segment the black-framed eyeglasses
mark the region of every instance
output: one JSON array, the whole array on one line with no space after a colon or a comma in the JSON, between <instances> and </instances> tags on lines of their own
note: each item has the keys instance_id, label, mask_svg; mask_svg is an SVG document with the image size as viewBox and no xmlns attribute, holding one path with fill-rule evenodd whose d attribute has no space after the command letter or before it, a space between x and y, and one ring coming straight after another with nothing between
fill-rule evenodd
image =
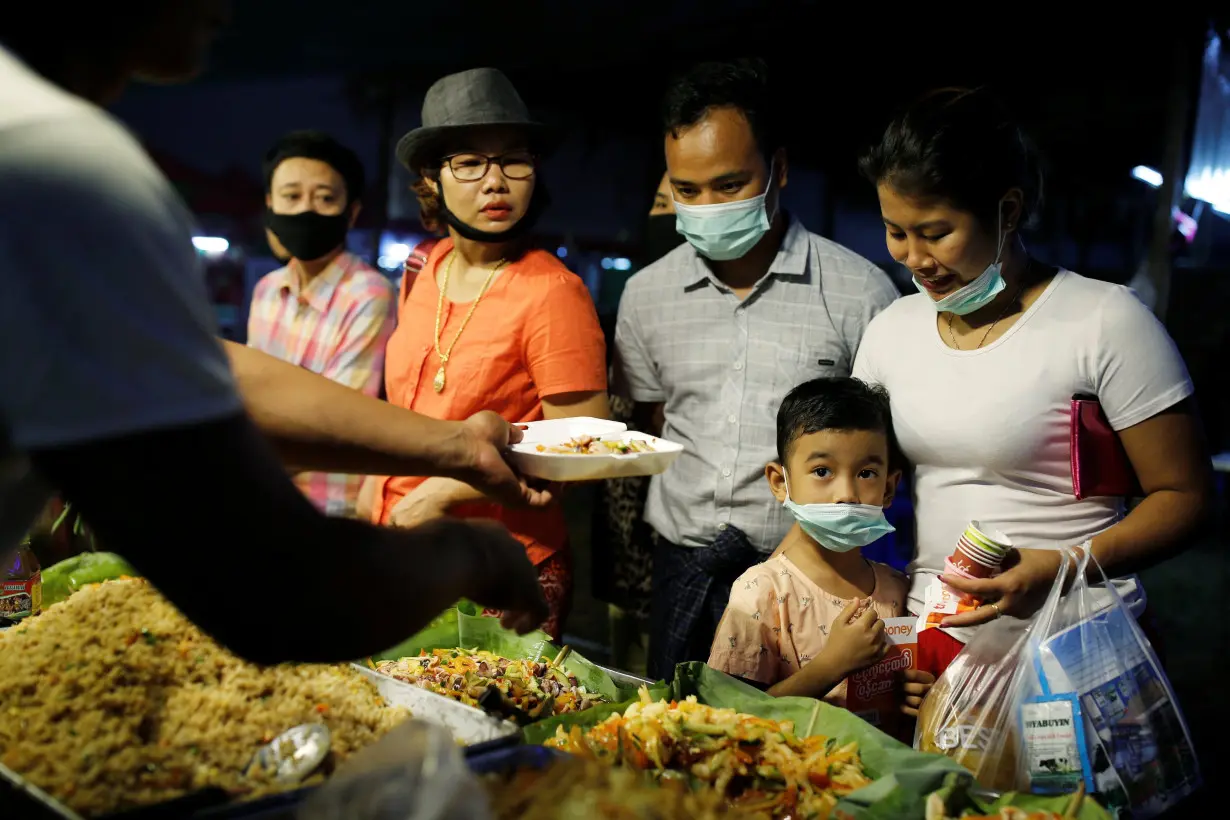
<instances>
[{"instance_id":1,"label":"black-framed eyeglasses","mask_svg":"<svg viewBox=\"0 0 1230 820\"><path fill-rule=\"evenodd\" d=\"M508 179L523 180L533 176L537 160L530 152L514 152L498 156L490 156L474 153L463 153L451 155L443 158L457 180L468 182L481 180L486 176L492 164L497 164Z\"/></svg>"}]
</instances>

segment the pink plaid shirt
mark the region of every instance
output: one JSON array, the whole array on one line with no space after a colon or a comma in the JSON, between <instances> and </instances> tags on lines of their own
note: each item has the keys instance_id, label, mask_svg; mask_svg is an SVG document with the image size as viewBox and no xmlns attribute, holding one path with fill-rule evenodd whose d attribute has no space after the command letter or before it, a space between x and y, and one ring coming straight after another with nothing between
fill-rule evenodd
<instances>
[{"instance_id":1,"label":"pink plaid shirt","mask_svg":"<svg viewBox=\"0 0 1230 820\"><path fill-rule=\"evenodd\" d=\"M343 251L330 266L300 290L299 281L288 266L264 275L254 290L248 326L248 345L376 397L382 382L386 343L394 328L396 312L396 291L389 279L352 254ZM311 472L298 475L295 481L309 499L330 516L352 516L363 476Z\"/></svg>"}]
</instances>

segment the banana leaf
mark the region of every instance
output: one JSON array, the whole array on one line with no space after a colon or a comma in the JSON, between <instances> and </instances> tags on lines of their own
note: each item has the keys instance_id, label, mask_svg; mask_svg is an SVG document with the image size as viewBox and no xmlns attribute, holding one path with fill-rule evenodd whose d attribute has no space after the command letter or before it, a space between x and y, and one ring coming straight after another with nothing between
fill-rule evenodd
<instances>
[{"instance_id":1,"label":"banana leaf","mask_svg":"<svg viewBox=\"0 0 1230 820\"><path fill-rule=\"evenodd\" d=\"M47 607L66 599L83 586L125 576L138 576L137 571L118 555L106 552L85 552L57 563L43 570L42 574L43 590L43 606Z\"/></svg>"},{"instance_id":2,"label":"banana leaf","mask_svg":"<svg viewBox=\"0 0 1230 820\"><path fill-rule=\"evenodd\" d=\"M1049 811L1059 813L1067 817L1067 810L1075 796L1049 797L1011 792L997 795L981 792L971 780L958 774L951 774L946 776L942 786L934 792L943 803L945 817L954 818L994 814L1007 806L1029 811ZM1106 820L1111 816L1090 798L1085 798L1078 811L1070 815L1078 820ZM864 817L887 818L896 817L891 800L873 807Z\"/></svg>"},{"instance_id":3,"label":"banana leaf","mask_svg":"<svg viewBox=\"0 0 1230 820\"><path fill-rule=\"evenodd\" d=\"M372 656L373 661L416 656L425 650L461 648L482 650L513 659L552 660L560 653L547 634L540 631L519 635L502 627L498 619L477 614L477 607L470 606L453 608L439 617L425 629L398 645ZM636 696L636 688L617 685L608 674L576 652L571 652L562 664L564 670L575 677L588 691L596 693L613 702L628 701Z\"/></svg>"},{"instance_id":4,"label":"banana leaf","mask_svg":"<svg viewBox=\"0 0 1230 820\"><path fill-rule=\"evenodd\" d=\"M677 666L673 686L658 686L650 695L655 699L669 698L679 700L694 694L700 702L711 706L729 708L768 719L793 722L797 736L826 735L843 743L857 741L864 765L876 782L844 798L837 807L851 820L877 820L881 818L923 818L928 795L946 786L959 787L966 808L976 810L1011 805L1062 812L1067 808L1068 797L1049 798L1006 795L994 803L974 798L971 773L946 756L919 752L876 729L846 710L810 698L777 698L700 663L688 663ZM627 705L604 705L581 713L555 717L523 729L526 742L541 743L553 736L558 726L592 727ZM1108 815L1088 799L1077 816L1081 820L1106 820Z\"/></svg>"}]
</instances>

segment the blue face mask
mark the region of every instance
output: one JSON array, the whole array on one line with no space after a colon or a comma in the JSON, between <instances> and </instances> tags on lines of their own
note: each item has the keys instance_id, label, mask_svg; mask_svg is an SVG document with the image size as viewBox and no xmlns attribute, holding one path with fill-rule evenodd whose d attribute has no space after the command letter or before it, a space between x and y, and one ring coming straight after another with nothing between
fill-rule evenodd
<instances>
[{"instance_id":1,"label":"blue face mask","mask_svg":"<svg viewBox=\"0 0 1230 820\"><path fill-rule=\"evenodd\" d=\"M783 506L791 512L805 533L826 549L835 552L845 552L863 547L896 530L885 518L883 508L873 505L839 503L831 504L797 504L790 499L788 479L786 479L787 498Z\"/></svg>"},{"instance_id":2,"label":"blue face mask","mask_svg":"<svg viewBox=\"0 0 1230 820\"><path fill-rule=\"evenodd\" d=\"M767 233L776 214L776 202L772 213L767 212L766 197L773 184L773 166L771 162L768 182L764 193L750 199L707 205L687 205L676 201L676 228L700 254L714 261L728 261L743 257Z\"/></svg>"},{"instance_id":3,"label":"blue face mask","mask_svg":"<svg viewBox=\"0 0 1230 820\"><path fill-rule=\"evenodd\" d=\"M1005 239L1002 229L1002 202L997 230L999 237L995 261L977 278L955 291L938 300L932 299L926 289L914 277L912 280L919 292L927 295L936 311L941 313L946 312L960 316L964 316L989 305L1006 286L1002 274L1002 263L1000 259Z\"/></svg>"}]
</instances>

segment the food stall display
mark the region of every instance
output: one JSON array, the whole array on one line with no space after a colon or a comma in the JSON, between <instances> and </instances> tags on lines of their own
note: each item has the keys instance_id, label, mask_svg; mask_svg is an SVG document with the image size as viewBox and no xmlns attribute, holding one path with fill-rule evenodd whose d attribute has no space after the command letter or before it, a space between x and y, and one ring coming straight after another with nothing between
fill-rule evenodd
<instances>
[{"instance_id":1,"label":"food stall display","mask_svg":"<svg viewBox=\"0 0 1230 820\"><path fill-rule=\"evenodd\" d=\"M379 672L414 685L437 691L475 708L493 683L503 699L523 713L533 713L536 718L585 710L606 703L624 702L636 697L637 688L645 681L627 682L626 676L611 673L575 652L561 652L542 631L520 636L502 627L498 619L479 615L479 607L469 602L460 602L410 639L370 658L370 666Z\"/></svg>"},{"instance_id":2,"label":"food stall display","mask_svg":"<svg viewBox=\"0 0 1230 820\"><path fill-rule=\"evenodd\" d=\"M0 762L86 816L167 801L213 785L234 794L258 795L279 789L277 784L244 775L255 750L288 728L304 723L323 722L331 730L333 755L339 762L410 715L405 709L387 707L373 687L347 667L310 665L261 668L235 658L196 628L143 580L130 578L87 587L30 622L7 632L0 642Z\"/></svg>"},{"instance_id":3,"label":"food stall display","mask_svg":"<svg viewBox=\"0 0 1230 820\"><path fill-rule=\"evenodd\" d=\"M459 742L470 744L511 739L517 728L428 692L349 665L285 665L262 667L240 660L200 631L143 579L123 578L85 586L38 616L0 634L0 762L10 786L36 786L74 814L89 817L170 801L205 790L219 790L232 799L253 799L320 780L357 750L371 744L414 712L423 720L447 726ZM329 728L330 750L321 767L302 783L280 783L248 767L258 749L293 727L317 722Z\"/></svg>"},{"instance_id":4,"label":"food stall display","mask_svg":"<svg viewBox=\"0 0 1230 820\"><path fill-rule=\"evenodd\" d=\"M514 709L532 719L581 711L606 700L601 694L589 692L579 680L549 660L511 659L487 651L452 648L433 650L414 657L380 661L374 665L377 672L401 681L425 688L472 706L479 706L493 689L497 696L507 699Z\"/></svg>"},{"instance_id":5,"label":"food stall display","mask_svg":"<svg viewBox=\"0 0 1230 820\"><path fill-rule=\"evenodd\" d=\"M73 569L63 600L0 636L0 715L21 714L21 720L0 720L0 779L28 792L46 791L53 816L75 820L146 806L222 794L204 808L186 801L181 816L231 818L275 804L289 818L306 794L409 716L444 727L460 745L490 799L492 818L731 818L831 817L846 820L999 817L1015 820L1105 820L1106 815L1092 800L977 794L967 771L950 758L914 751L843 710L808 698L775 698L701 664L682 664L672 682L630 687L628 678L551 646L543 633L517 637L464 601L404 644L362 664L255 666L235 658L190 624L144 580L129 577L83 585L103 571L100 558L47 570L53 579ZM254 754L274 738L312 726L327 727L327 754L303 781L281 782L251 766ZM477 709L480 685L512 699L523 714L553 715L520 728ZM399 665L420 667L403 680ZM508 746L519 736L531 746ZM130 569L112 560L117 573Z\"/></svg>"},{"instance_id":6,"label":"food stall display","mask_svg":"<svg viewBox=\"0 0 1230 820\"><path fill-rule=\"evenodd\" d=\"M519 820L524 817L539 820L570 820L581 817L591 820L629 820L633 818L687 818L691 820L748 820L748 815L733 808L715 791L660 788L630 769L615 768L593 760L573 758L543 768L527 767L485 776L483 781L489 796L493 820Z\"/></svg>"},{"instance_id":7,"label":"food stall display","mask_svg":"<svg viewBox=\"0 0 1230 820\"><path fill-rule=\"evenodd\" d=\"M640 701L587 730L560 727L547 745L585 758L651 772L660 780L687 779L728 798L734 808L771 817L829 816L839 797L871 784L854 742L842 743L823 735L797 736L791 721L778 721L700 704L693 695L680 702L652 701L646 689Z\"/></svg>"},{"instance_id":8,"label":"food stall display","mask_svg":"<svg viewBox=\"0 0 1230 820\"><path fill-rule=\"evenodd\" d=\"M809 698L777 698L697 662L679 665L668 692L648 690L636 703L601 705L584 712L547 719L523 730L526 741L613 766L644 771L664 786L681 786L720 793L728 802L755 817L829 816L846 820L924 818L929 795L946 786L968 788L973 778L960 764L944 756L918 752L840 708ZM1067 798L1005 795L994 799L965 800L959 813L1026 804L1031 810L1064 812ZM1084 820L1105 820L1108 816L1093 800L1086 800L1072 816ZM740 732L769 736L753 743L739 743ZM943 805L957 806L955 797Z\"/></svg>"}]
</instances>

